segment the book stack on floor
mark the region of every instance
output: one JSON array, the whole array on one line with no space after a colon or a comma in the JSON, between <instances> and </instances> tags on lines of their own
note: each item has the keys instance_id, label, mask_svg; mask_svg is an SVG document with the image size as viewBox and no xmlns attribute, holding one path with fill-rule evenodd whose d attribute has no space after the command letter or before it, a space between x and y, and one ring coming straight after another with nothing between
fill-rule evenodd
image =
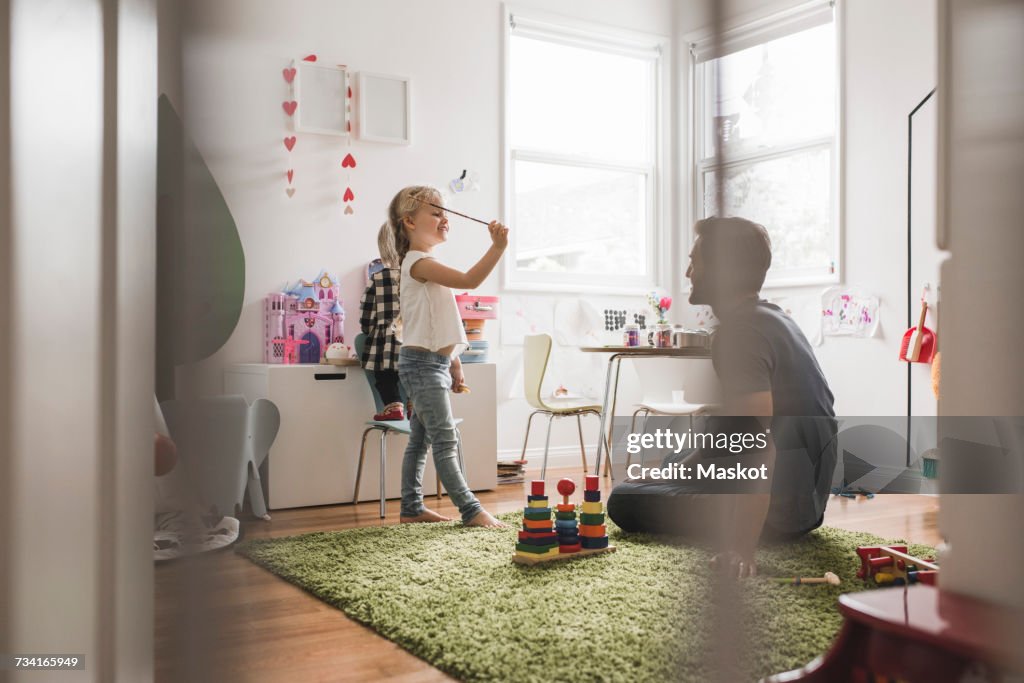
<instances>
[{"instance_id":1,"label":"book stack on floor","mask_svg":"<svg viewBox=\"0 0 1024 683\"><path fill-rule=\"evenodd\" d=\"M498 483L503 484L522 483L525 479L525 472L526 460L499 460L497 464L497 471Z\"/></svg>"}]
</instances>

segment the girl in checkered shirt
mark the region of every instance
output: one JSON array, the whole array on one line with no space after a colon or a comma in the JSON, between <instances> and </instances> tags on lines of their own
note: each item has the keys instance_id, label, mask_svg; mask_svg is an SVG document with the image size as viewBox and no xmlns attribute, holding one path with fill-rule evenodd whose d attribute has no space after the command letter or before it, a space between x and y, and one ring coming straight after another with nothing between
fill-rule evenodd
<instances>
[{"instance_id":1,"label":"girl in checkered shirt","mask_svg":"<svg viewBox=\"0 0 1024 683\"><path fill-rule=\"evenodd\" d=\"M376 387L384 406L383 411L373 416L373 420L384 421L405 420L405 410L399 389L398 362L401 343L397 338L396 327L400 312L399 295L400 259L387 225L383 225L378 234L378 245L383 269L373 274L360 302L360 325L362 332L366 335L361 360L362 367L373 372Z\"/></svg>"}]
</instances>

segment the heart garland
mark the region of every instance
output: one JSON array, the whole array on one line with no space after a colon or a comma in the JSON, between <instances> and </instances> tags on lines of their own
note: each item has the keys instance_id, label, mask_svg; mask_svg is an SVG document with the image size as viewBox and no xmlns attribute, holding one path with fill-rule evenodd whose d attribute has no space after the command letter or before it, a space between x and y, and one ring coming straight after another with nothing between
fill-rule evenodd
<instances>
[{"instance_id":1,"label":"heart garland","mask_svg":"<svg viewBox=\"0 0 1024 683\"><path fill-rule=\"evenodd\" d=\"M341 163L342 168L346 170L346 187L342 198L345 205L344 215L354 215L354 209L352 205L356 196L351 187L351 170L357 166L357 162L351 151L351 134L346 141L346 153ZM282 108L287 117L292 118L300 104L294 99L294 80L297 75L294 59L288 66L282 69L282 76L288 87L288 93L290 97L281 103ZM351 133L351 110L353 95L352 88L349 84L346 89L346 132ZM286 192L287 198L292 198L297 190L293 185L294 175L294 168L287 168L285 174L287 181ZM283 137L283 143L290 156L297 142L297 138L294 134ZM317 54L309 54L301 60L312 63L317 62ZM338 65L344 69L346 65Z\"/></svg>"},{"instance_id":2,"label":"heart garland","mask_svg":"<svg viewBox=\"0 0 1024 683\"><path fill-rule=\"evenodd\" d=\"M342 198L345 205L344 211L344 215L352 215L354 211L352 204L354 200L355 196L351 186L351 170L357 166L356 161L351 152L352 138L349 133L346 140L346 147L348 151L341 162L342 168L347 170L345 181L346 187ZM347 132L351 133L351 105L353 96L352 87L348 85L346 95L346 126Z\"/></svg>"},{"instance_id":3,"label":"heart garland","mask_svg":"<svg viewBox=\"0 0 1024 683\"><path fill-rule=\"evenodd\" d=\"M293 59L287 67L283 68L281 72L284 80L288 86L288 98L281 103L282 108L287 117L293 117L299 104L294 98L294 80L298 72ZM285 174L287 181L286 194L289 199L294 196L296 189L293 185L294 173L293 164L289 163ZM283 137L283 143L290 156L297 142L297 137L293 134ZM302 59L308 62L316 62L316 54L310 54ZM288 129L295 130L291 125Z\"/></svg>"}]
</instances>

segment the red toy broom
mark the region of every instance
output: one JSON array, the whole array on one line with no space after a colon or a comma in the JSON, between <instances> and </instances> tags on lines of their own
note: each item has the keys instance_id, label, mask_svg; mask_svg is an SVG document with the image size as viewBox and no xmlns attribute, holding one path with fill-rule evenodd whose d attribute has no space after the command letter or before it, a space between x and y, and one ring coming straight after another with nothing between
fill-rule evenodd
<instances>
[{"instance_id":1,"label":"red toy broom","mask_svg":"<svg viewBox=\"0 0 1024 683\"><path fill-rule=\"evenodd\" d=\"M927 301L922 298L922 307L918 325L910 329L904 334L899 355L900 360L909 362L930 363L935 353L935 334L924 325L928 307Z\"/></svg>"}]
</instances>

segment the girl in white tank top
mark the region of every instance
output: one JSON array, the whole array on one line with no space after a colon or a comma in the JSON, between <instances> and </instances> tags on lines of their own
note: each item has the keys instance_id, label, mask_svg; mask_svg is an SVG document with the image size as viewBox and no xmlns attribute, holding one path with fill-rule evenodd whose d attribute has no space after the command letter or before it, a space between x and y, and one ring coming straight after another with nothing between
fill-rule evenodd
<instances>
[{"instance_id":1,"label":"girl in white tank top","mask_svg":"<svg viewBox=\"0 0 1024 683\"><path fill-rule=\"evenodd\" d=\"M402 260L399 294L400 300L402 347L399 358L399 376L412 405L409 443L403 457L401 522L425 522L448 521L447 517L426 508L423 503L422 478L428 446L432 446L435 467L452 502L459 510L463 523L469 526L504 526L486 511L469 489L458 463L458 433L452 413L448 392L466 390L459 355L468 345L452 289L468 290L477 288L497 265L508 243L508 228L494 220L488 226L492 244L479 261L466 272L444 266L434 258L433 249L448 240L449 226L441 195L435 188L415 186L403 189L392 200L388 212L387 233L393 236L395 249Z\"/></svg>"}]
</instances>

